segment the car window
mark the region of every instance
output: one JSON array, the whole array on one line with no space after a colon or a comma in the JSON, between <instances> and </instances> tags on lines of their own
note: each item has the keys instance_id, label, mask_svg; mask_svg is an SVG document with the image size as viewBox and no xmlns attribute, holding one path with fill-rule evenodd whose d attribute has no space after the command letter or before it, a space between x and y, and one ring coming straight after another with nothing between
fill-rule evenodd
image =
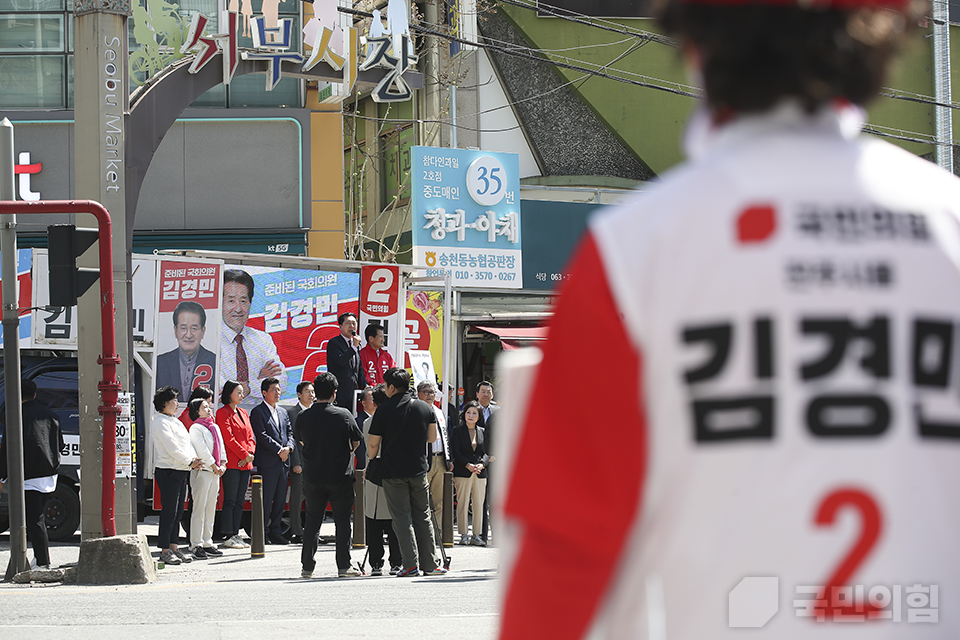
<instances>
[{"instance_id":1,"label":"car window","mask_svg":"<svg viewBox=\"0 0 960 640\"><path fill-rule=\"evenodd\" d=\"M78 371L58 370L56 371L46 371L32 379L37 383L37 401L53 410L78 410L79 406L78 393Z\"/></svg>"}]
</instances>

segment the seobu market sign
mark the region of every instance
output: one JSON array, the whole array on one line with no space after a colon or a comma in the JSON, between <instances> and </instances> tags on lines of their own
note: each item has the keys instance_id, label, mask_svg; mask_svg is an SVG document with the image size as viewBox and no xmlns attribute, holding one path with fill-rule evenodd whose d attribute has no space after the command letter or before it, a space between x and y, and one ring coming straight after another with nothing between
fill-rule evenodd
<instances>
[{"instance_id":1,"label":"seobu market sign","mask_svg":"<svg viewBox=\"0 0 960 640\"><path fill-rule=\"evenodd\" d=\"M403 77L404 73L415 69L418 60L410 33L405 0L390 0L387 11L387 26L382 25L379 11L375 11L368 34L362 37L356 27L340 24L335 0L325 0L316 4L317 17L311 19L297 35L294 31L294 18L261 15L245 16L231 10L221 11L216 33L211 33L211 20L203 14L194 13L188 29L177 21L180 17L172 14L165 24L166 30L158 30L159 20L152 18L176 7L162 0L146 0L147 11L134 11L134 19L150 20L149 31L161 34L161 39L169 46L159 46L155 37L131 57L139 56L132 70L150 69L153 73L174 60L194 53L195 57L189 68L190 74L196 74L220 53L223 70L223 84L230 84L241 60L262 60L268 63L266 91L274 89L283 75L297 76L307 74L319 64L324 63L340 74L341 90L334 92L339 100L349 96L360 72L376 70L385 71L370 94L375 102L400 102L412 99L412 89ZM250 30L254 48L241 48L238 43L241 28ZM295 38L299 39L306 54L296 51ZM179 45L171 50L170 44Z\"/></svg>"}]
</instances>

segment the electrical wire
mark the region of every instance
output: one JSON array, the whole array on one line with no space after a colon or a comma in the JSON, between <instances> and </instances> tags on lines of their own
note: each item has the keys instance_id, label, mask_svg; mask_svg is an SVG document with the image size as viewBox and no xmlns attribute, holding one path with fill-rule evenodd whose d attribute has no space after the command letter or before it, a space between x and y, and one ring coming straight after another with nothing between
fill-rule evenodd
<instances>
[{"instance_id":1,"label":"electrical wire","mask_svg":"<svg viewBox=\"0 0 960 640\"><path fill-rule=\"evenodd\" d=\"M598 77L696 99L702 99L702 92L699 88L672 81L636 74L622 70L616 70L634 77L621 77L585 67L580 64L565 63L540 55L540 50L507 43L509 47L495 45L488 42L473 42L420 25L410 25L411 30L467 45L512 56L544 63ZM900 133L883 132L879 125L871 125L864 128L864 132L883 137L910 142L948 146L960 146L954 142L944 142L921 138L928 134L891 129ZM930 97L885 87L880 96L889 98L956 109L960 107L960 103L941 103ZM338 11L369 19L373 14L340 6ZM419 123L432 124L438 123L452 126L448 120L415 120ZM530 9L536 7L512 0L498 0L510 4ZM624 34L642 38L652 34L645 32L631 32L620 30ZM477 132L486 131L457 124L457 128ZM557 17L580 23L584 21L557 14ZM503 132L515 130L518 126L500 130L490 130L487 132ZM586 22L590 27L596 24ZM651 37L649 41L659 41ZM510 103L496 109L514 104ZM605 69L609 64L600 66ZM415 121L407 119L402 122Z\"/></svg>"}]
</instances>

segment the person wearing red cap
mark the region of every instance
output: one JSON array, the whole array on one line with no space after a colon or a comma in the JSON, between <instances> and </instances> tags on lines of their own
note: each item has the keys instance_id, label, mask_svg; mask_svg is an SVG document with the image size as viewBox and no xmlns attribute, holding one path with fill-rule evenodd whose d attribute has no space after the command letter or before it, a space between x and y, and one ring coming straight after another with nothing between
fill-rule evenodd
<instances>
[{"instance_id":1,"label":"person wearing red cap","mask_svg":"<svg viewBox=\"0 0 960 640\"><path fill-rule=\"evenodd\" d=\"M567 403L561 413L504 407L501 433L515 432L514 459L549 461L551 490L543 491L544 465L515 465L503 506L515 540L506 553L500 638L829 638L960 637L960 616L947 612L947 593L960 593L960 399L960 336L960 181L927 161L861 132L865 104L880 91L892 58L919 14L915 5L899 0L726 1L673 0L662 10L661 23L681 40L683 55L704 83L705 103L688 124L686 144L690 160L623 207L593 218L565 282L528 398L550 397L573 352L584 371L617 371L622 394L615 437L619 463L610 465L610 431L599 427L592 403ZM582 349L584 310L607 321L606 348ZM576 511L578 527L562 516Z\"/></svg>"}]
</instances>

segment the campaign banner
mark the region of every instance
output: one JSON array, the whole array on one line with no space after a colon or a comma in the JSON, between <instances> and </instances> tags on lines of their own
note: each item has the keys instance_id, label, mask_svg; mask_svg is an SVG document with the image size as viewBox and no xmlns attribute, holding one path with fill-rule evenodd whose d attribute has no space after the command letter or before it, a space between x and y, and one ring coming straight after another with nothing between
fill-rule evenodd
<instances>
[{"instance_id":1,"label":"campaign banner","mask_svg":"<svg viewBox=\"0 0 960 640\"><path fill-rule=\"evenodd\" d=\"M442 292L412 291L407 290L406 302L405 337L404 344L405 358L404 367L410 370L415 380L420 381L424 375L429 376L430 372L424 373L422 360L417 360L421 371L416 371L409 356L410 351L429 353L432 364L430 371L442 376L443 350L443 321Z\"/></svg>"},{"instance_id":2,"label":"campaign banner","mask_svg":"<svg viewBox=\"0 0 960 640\"><path fill-rule=\"evenodd\" d=\"M49 258L47 249L34 249L33 258L34 268L34 299L38 308L32 311L33 343L36 347L47 346L59 348L76 349L78 332L77 307L50 307L49 302ZM152 347L154 342L156 299L156 271L158 260L152 256L134 256L132 260L132 307L129 318L132 325L134 345L141 347ZM99 288L99 282L92 285Z\"/></svg>"},{"instance_id":3,"label":"campaign banner","mask_svg":"<svg viewBox=\"0 0 960 640\"><path fill-rule=\"evenodd\" d=\"M413 264L427 267L427 277L451 273L454 287L522 288L522 256L518 154L415 146L411 148Z\"/></svg>"},{"instance_id":4,"label":"campaign banner","mask_svg":"<svg viewBox=\"0 0 960 640\"><path fill-rule=\"evenodd\" d=\"M389 352L395 362L399 362L402 344L402 320L400 300L400 271L398 266L386 265L366 265L361 268L360 288L359 323L358 332L365 346L365 332L368 325L374 324L383 328L384 336L383 348ZM368 380L372 379L371 372L367 370Z\"/></svg>"},{"instance_id":5,"label":"campaign banner","mask_svg":"<svg viewBox=\"0 0 960 640\"><path fill-rule=\"evenodd\" d=\"M21 349L28 349L32 347L32 317L30 309L33 305L33 283L31 275L32 259L31 249L17 249L17 285L19 329L19 345ZM0 349L3 345L2 331L0 331Z\"/></svg>"},{"instance_id":6,"label":"campaign banner","mask_svg":"<svg viewBox=\"0 0 960 640\"><path fill-rule=\"evenodd\" d=\"M292 405L296 400L296 385L303 380L313 380L317 374L326 370L326 348L328 340L339 334L338 315L347 311L358 314L360 274L356 273L264 267L245 265L224 265L222 319L220 346L220 389L227 379L245 382L250 391L240 406L251 408L262 402L261 381L268 377L275 377L281 382L281 405ZM243 359L238 352L237 335L243 335ZM248 380L242 381L238 376L242 369L245 358Z\"/></svg>"},{"instance_id":7,"label":"campaign banner","mask_svg":"<svg viewBox=\"0 0 960 640\"><path fill-rule=\"evenodd\" d=\"M220 343L220 298L221 266L218 262L193 259L179 259L171 257L160 260L157 284L156 354L155 379L156 389L171 385L179 390L178 402L186 403L193 389L200 385L210 386L217 394L217 355Z\"/></svg>"}]
</instances>

